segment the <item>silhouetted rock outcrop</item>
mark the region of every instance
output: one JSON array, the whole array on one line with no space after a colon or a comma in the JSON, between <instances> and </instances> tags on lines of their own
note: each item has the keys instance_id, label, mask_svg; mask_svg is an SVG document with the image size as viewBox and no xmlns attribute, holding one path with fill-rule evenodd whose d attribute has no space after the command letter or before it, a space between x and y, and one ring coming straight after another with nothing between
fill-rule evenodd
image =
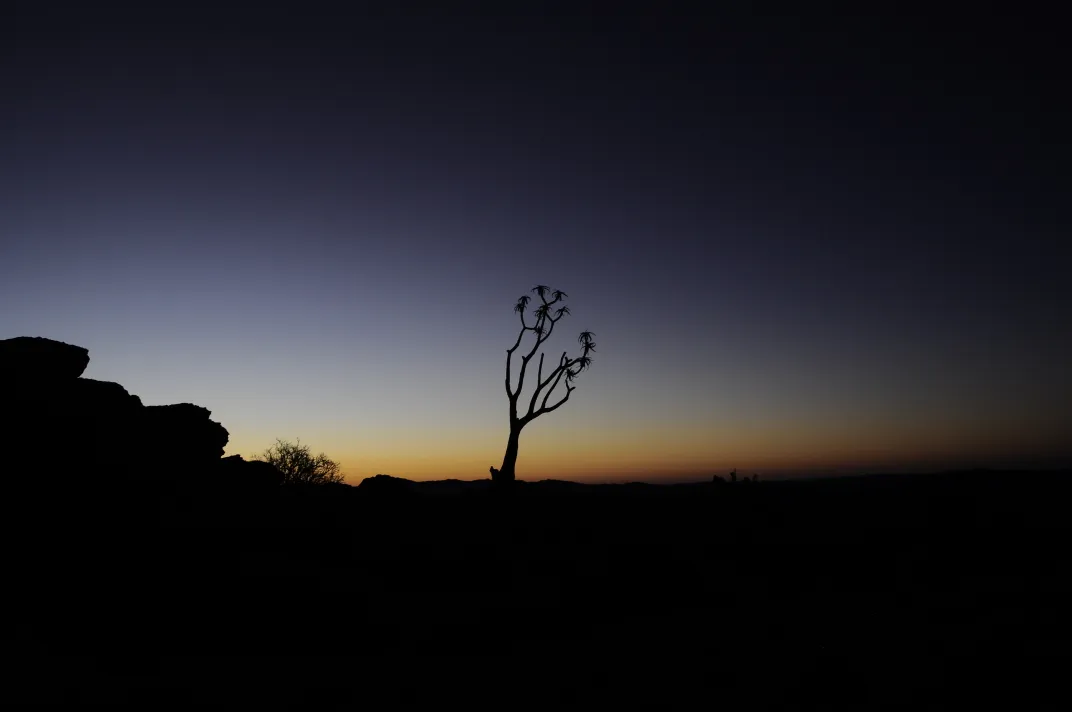
<instances>
[{"instance_id":1,"label":"silhouetted rock outcrop","mask_svg":"<svg viewBox=\"0 0 1072 712\"><path fill-rule=\"evenodd\" d=\"M210 419L209 409L187 403L149 407L119 384L80 377L89 362L88 351L81 347L35 336L0 340L0 407L6 426L0 433L0 444L10 456L0 465L21 488L52 496L56 483L71 490L71 497L79 497L98 489L104 479L149 482L188 477L195 483L215 474L229 436L224 426ZM249 479L273 479L260 466L254 465Z\"/></svg>"},{"instance_id":2,"label":"silhouetted rock outcrop","mask_svg":"<svg viewBox=\"0 0 1072 712\"><path fill-rule=\"evenodd\" d=\"M399 478L383 474L378 474L370 478L366 478L359 483L358 488L361 492L381 494L408 494L413 492L414 482L403 478Z\"/></svg>"},{"instance_id":3,"label":"silhouetted rock outcrop","mask_svg":"<svg viewBox=\"0 0 1072 712\"><path fill-rule=\"evenodd\" d=\"M211 465L222 457L229 435L226 429L219 423L210 419L211 412L206 408L188 403L145 407L142 419L140 450L150 459L160 458L168 470L185 469Z\"/></svg>"},{"instance_id":4,"label":"silhouetted rock outcrop","mask_svg":"<svg viewBox=\"0 0 1072 712\"><path fill-rule=\"evenodd\" d=\"M144 406L138 396L130 394L124 387L117 383L85 378L79 378L71 382L71 392L74 401L82 408L93 408L99 412L103 410L111 414L121 413L125 414L140 413Z\"/></svg>"},{"instance_id":5,"label":"silhouetted rock outcrop","mask_svg":"<svg viewBox=\"0 0 1072 712\"><path fill-rule=\"evenodd\" d=\"M4 379L11 379L39 381L61 381L79 378L89 363L88 349L81 347L41 337L17 337L0 340L0 373Z\"/></svg>"},{"instance_id":6,"label":"silhouetted rock outcrop","mask_svg":"<svg viewBox=\"0 0 1072 712\"><path fill-rule=\"evenodd\" d=\"M220 478L219 483L224 486L248 489L261 489L278 487L283 483L284 475L280 470L270 463L257 460L247 461L243 459L241 455L233 455L221 459L219 465Z\"/></svg>"}]
</instances>

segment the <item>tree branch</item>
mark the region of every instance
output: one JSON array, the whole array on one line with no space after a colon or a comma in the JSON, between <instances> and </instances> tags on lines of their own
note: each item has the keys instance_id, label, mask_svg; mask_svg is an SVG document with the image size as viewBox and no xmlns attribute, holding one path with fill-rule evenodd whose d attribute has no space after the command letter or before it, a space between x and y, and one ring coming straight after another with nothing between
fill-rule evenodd
<instances>
[{"instance_id":1,"label":"tree branch","mask_svg":"<svg viewBox=\"0 0 1072 712\"><path fill-rule=\"evenodd\" d=\"M547 341L553 330L555 319L548 316L540 316L533 330L537 332L537 340L524 358L527 360L531 359L541 344ZM545 333L540 333L541 329L546 325L549 320L550 324Z\"/></svg>"},{"instance_id":2,"label":"tree branch","mask_svg":"<svg viewBox=\"0 0 1072 712\"><path fill-rule=\"evenodd\" d=\"M551 386L547 391L541 403L541 409L545 408L550 395L552 394L559 383L562 377L567 372L569 364L573 362L567 360L566 367L557 369L557 374L554 381ZM530 406L530 411L532 410Z\"/></svg>"},{"instance_id":3,"label":"tree branch","mask_svg":"<svg viewBox=\"0 0 1072 712\"><path fill-rule=\"evenodd\" d=\"M529 361L533 358L540 345L547 341L553 330L556 319L545 314L538 317L536 324L532 328L537 334L537 339L528 353L522 355L522 367L519 376L518 386L516 390L515 397L519 396L522 390L525 371L525 367ZM547 331L541 334L541 330L545 326L547 326ZM549 326L546 325L550 322Z\"/></svg>"},{"instance_id":4,"label":"tree branch","mask_svg":"<svg viewBox=\"0 0 1072 712\"><path fill-rule=\"evenodd\" d=\"M540 342L541 335L541 331L544 325L544 317L539 315L532 329L536 335L536 344L522 357L526 360L530 359L538 346Z\"/></svg>"},{"instance_id":5,"label":"tree branch","mask_svg":"<svg viewBox=\"0 0 1072 712\"><path fill-rule=\"evenodd\" d=\"M528 413L531 414L533 410L540 391L540 384L542 381L542 368L545 354L541 352L540 357L537 378L537 387L533 393L529 404Z\"/></svg>"},{"instance_id":6,"label":"tree branch","mask_svg":"<svg viewBox=\"0 0 1072 712\"><path fill-rule=\"evenodd\" d=\"M527 364L532 355L531 351L527 354L522 354L522 357L517 386L515 391L511 395L511 399L516 402L516 399L519 397L523 387ZM537 321L537 325L533 328L538 330L540 321Z\"/></svg>"},{"instance_id":7,"label":"tree branch","mask_svg":"<svg viewBox=\"0 0 1072 712\"><path fill-rule=\"evenodd\" d=\"M541 344L547 341L552 334L554 326L568 311L568 309L556 317L551 316L550 307L561 300L561 297L557 297L553 300L549 302L541 296L544 306L536 309L537 321L532 330L537 331L537 340L530 351L528 355L530 359ZM546 327L546 333L540 333L543 327Z\"/></svg>"},{"instance_id":8,"label":"tree branch","mask_svg":"<svg viewBox=\"0 0 1072 712\"><path fill-rule=\"evenodd\" d=\"M559 401L549 408L541 405L541 409L526 418L530 421L541 415L551 412L558 408L568 400L570 395L576 388L575 386L566 385L567 391L565 396Z\"/></svg>"},{"instance_id":9,"label":"tree branch","mask_svg":"<svg viewBox=\"0 0 1072 712\"><path fill-rule=\"evenodd\" d=\"M523 327L518 336L513 346L507 350L505 384L505 388L508 396L512 403L516 397L512 392L510 385L511 371L511 362L512 356L519 346L523 336L528 327ZM524 318L522 313L522 323Z\"/></svg>"},{"instance_id":10,"label":"tree branch","mask_svg":"<svg viewBox=\"0 0 1072 712\"><path fill-rule=\"evenodd\" d=\"M570 311L564 306L558 310L558 316L552 316L551 306L563 301L567 294L538 285L532 291L537 294L542 304L535 310L536 322L530 327L526 321L524 312L529 300L527 296L520 298L515 309L520 315L522 327L513 346L507 349L506 370L504 385L510 402L510 416L512 422L527 422L542 414L553 410L565 402L573 388L567 381L567 392L563 399L548 408L547 403L562 378L577 361L568 358L566 351L562 353L557 367L544 379L542 373L545 354L540 352L536 386L528 405L528 412L519 419L517 413L517 402L523 390L528 365L540 348L552 335L555 324ZM530 330L536 332L536 338L531 348L522 353L516 387L511 387L512 355L519 349L525 333ZM540 409L535 408L539 400ZM547 298L548 294L552 295L552 300Z\"/></svg>"},{"instance_id":11,"label":"tree branch","mask_svg":"<svg viewBox=\"0 0 1072 712\"><path fill-rule=\"evenodd\" d=\"M567 352L564 351L560 358L560 362L556 369L550 373L547 379L538 384L538 391L544 387L559 374L562 369L568 368L571 363L571 360L567 358Z\"/></svg>"},{"instance_id":12,"label":"tree branch","mask_svg":"<svg viewBox=\"0 0 1072 712\"><path fill-rule=\"evenodd\" d=\"M535 418L538 413L535 411L536 403L544 389L553 381L555 383L544 394L541 407L545 406L550 394L554 391L557 386L558 382L561 378L575 361L571 359L567 358L567 352L563 352L560 358L559 364L549 375L547 379L539 380L530 400L528 410L523 419L527 422ZM541 354L541 367L540 374L542 377L542 364L543 354Z\"/></svg>"}]
</instances>

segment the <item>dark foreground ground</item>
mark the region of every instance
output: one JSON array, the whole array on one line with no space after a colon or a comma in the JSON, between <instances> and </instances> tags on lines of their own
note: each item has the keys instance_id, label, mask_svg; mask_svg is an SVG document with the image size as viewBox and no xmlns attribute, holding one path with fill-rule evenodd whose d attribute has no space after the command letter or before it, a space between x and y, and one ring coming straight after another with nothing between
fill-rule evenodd
<instances>
[{"instance_id":1,"label":"dark foreground ground","mask_svg":"<svg viewBox=\"0 0 1072 712\"><path fill-rule=\"evenodd\" d=\"M957 708L984 703L1026 709L1066 709L1072 580L1067 534L1072 473L973 472L810 481L664 487L586 487L552 483L523 485L510 497L495 496L482 485L289 490L255 493L143 490L126 487L41 492L7 500L8 683L2 699L15 702L129 704L151 709L208 705L321 707L334 702L396 709L431 694L443 706L488 695L501 707L634 704L696 708Z\"/></svg>"}]
</instances>

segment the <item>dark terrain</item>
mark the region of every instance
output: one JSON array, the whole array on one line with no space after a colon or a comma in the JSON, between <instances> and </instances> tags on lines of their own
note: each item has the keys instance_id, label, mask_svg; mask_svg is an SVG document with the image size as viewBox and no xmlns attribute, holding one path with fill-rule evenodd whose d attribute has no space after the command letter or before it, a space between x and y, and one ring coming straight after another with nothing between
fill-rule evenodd
<instances>
[{"instance_id":1,"label":"dark terrain","mask_svg":"<svg viewBox=\"0 0 1072 712\"><path fill-rule=\"evenodd\" d=\"M9 534L15 570L9 581L23 699L106 701L155 699L180 705L214 701L308 703L311 698L362 700L370 667L349 658L365 656L410 680L432 675L417 657L491 656L465 673L482 685L516 679L535 691L665 703L699 694L740 695L751 707L844 699L854 707L904 706L1005 692L1022 708L1054 701L1069 636L1067 605L1070 582L1065 534L1070 472L978 472L782 482L653 486L587 486L564 483L520 483L510 496L490 491L490 482L420 484L380 477L359 486L284 487L252 492L186 487L41 492L38 502L7 502L22 524Z\"/></svg>"},{"instance_id":2,"label":"dark terrain","mask_svg":"<svg viewBox=\"0 0 1072 712\"><path fill-rule=\"evenodd\" d=\"M1069 637L1068 472L967 472L800 481L601 486L546 481L493 489L492 481L416 483L380 475L350 486L286 484L275 466L223 454L230 434L207 408L187 403L148 406L121 385L82 377L90 358L87 349L47 338L0 339L0 449L3 454L8 673L3 702L133 704L145 709L213 704L246 707L282 704L316 708L333 701L399 708L422 696L468 704L486 693L499 707L643 704L675 706L895 708L962 707L969 699L1021 709L1068 709L1063 673Z\"/></svg>"}]
</instances>

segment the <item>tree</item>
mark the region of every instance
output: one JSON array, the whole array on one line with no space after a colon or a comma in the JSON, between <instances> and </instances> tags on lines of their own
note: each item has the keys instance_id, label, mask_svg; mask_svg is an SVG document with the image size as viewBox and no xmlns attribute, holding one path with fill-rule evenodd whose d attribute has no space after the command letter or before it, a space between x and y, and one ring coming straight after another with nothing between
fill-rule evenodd
<instances>
[{"instance_id":1,"label":"tree","mask_svg":"<svg viewBox=\"0 0 1072 712\"><path fill-rule=\"evenodd\" d=\"M505 387L509 402L509 435L505 455L500 469L491 468L492 477L496 484L508 485L514 481L520 434L524 427L540 416L554 411L565 403L576 386L572 385L580 374L592 365L591 353L595 351L594 334L584 330L577 339L583 351L580 356L571 358L563 352L556 367L545 378L543 373L545 354L540 352L535 386L524 413L520 413L518 406L525 380L527 368L539 349L550 337L558 321L571 313L564 301L568 296L560 290L550 290L547 286L538 285L531 290L541 302L532 312L535 322L530 326L526 319L526 311L532 297L526 295L521 296L513 309L519 315L522 326L513 346L507 349ZM535 337L531 347L521 353L516 385L512 385L511 369L514 355L519 349L525 336L530 333ZM552 402L551 397L560 383L564 384L565 394Z\"/></svg>"},{"instance_id":2,"label":"tree","mask_svg":"<svg viewBox=\"0 0 1072 712\"><path fill-rule=\"evenodd\" d=\"M274 465L283 475L283 484L332 484L343 483L344 479L339 472L340 466L323 453L313 456L308 446L300 444L300 440L293 443L278 438L276 443L254 459Z\"/></svg>"}]
</instances>

